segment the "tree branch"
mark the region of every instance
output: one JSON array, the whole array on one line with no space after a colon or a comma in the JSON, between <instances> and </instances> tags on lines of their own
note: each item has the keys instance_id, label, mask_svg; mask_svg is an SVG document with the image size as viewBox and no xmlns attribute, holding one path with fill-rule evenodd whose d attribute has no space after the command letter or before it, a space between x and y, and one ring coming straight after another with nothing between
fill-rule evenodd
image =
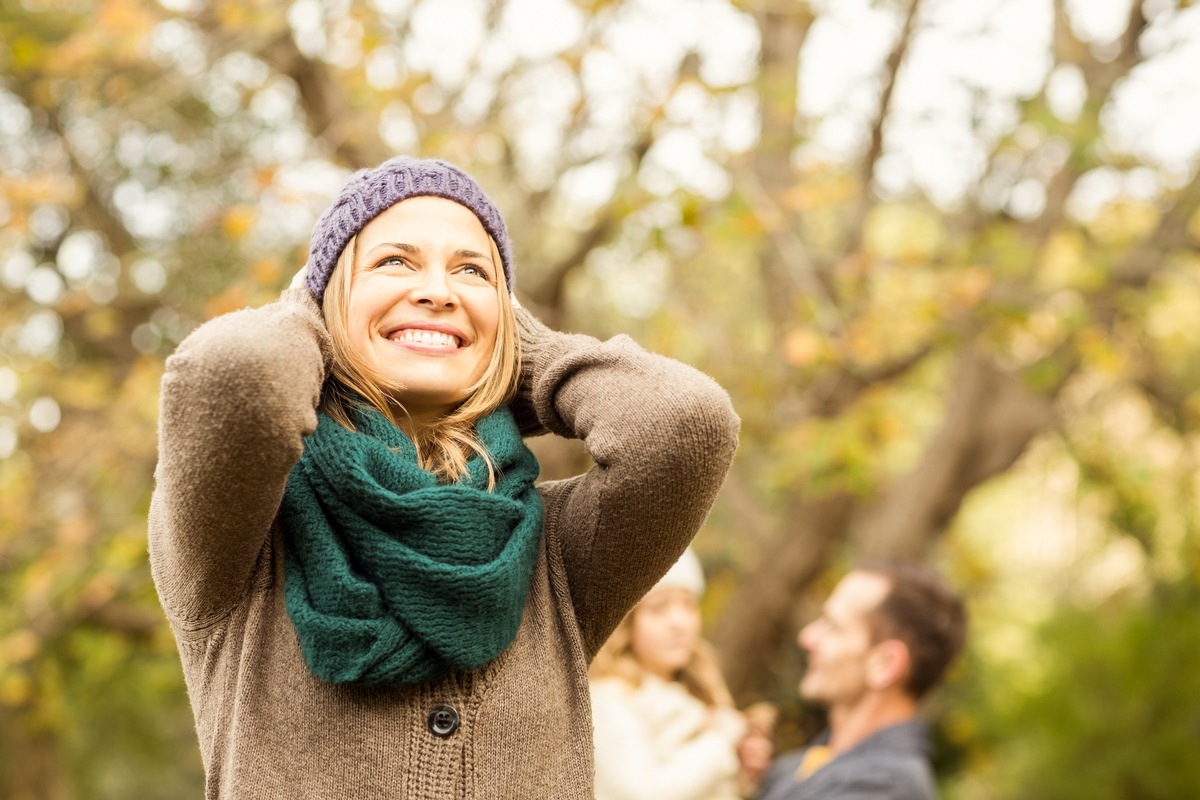
<instances>
[{"instance_id":1,"label":"tree branch","mask_svg":"<svg viewBox=\"0 0 1200 800\"><path fill-rule=\"evenodd\" d=\"M727 604L713 636L725 678L734 697L743 696L755 689L770 685L768 674L769 655L792 642L795 633L791 628L794 604L801 593L826 567L837 545L843 540L854 509L854 501L848 493L839 492L824 498L812 499L797 491L781 522L782 534L752 571L753 579L742 582Z\"/></svg>"},{"instance_id":2,"label":"tree branch","mask_svg":"<svg viewBox=\"0 0 1200 800\"><path fill-rule=\"evenodd\" d=\"M1162 215L1154 231L1128 250L1122 257L1113 271L1113 280L1124 288L1141 288L1148 284L1153 275L1159 271L1166 256L1170 251L1185 245L1191 237L1189 226L1190 221L1200 208L1200 173L1179 193L1171 208Z\"/></svg>"},{"instance_id":3,"label":"tree branch","mask_svg":"<svg viewBox=\"0 0 1200 800\"><path fill-rule=\"evenodd\" d=\"M866 514L856 536L867 555L912 560L921 559L959 509L965 496L978 485L1010 468L1036 435L1051 426L1054 419L1052 399L1031 392L1018 376L1001 371L975 352L964 351L950 382L953 388L941 427L930 442L915 469L891 485L881 499Z\"/></svg>"},{"instance_id":4,"label":"tree branch","mask_svg":"<svg viewBox=\"0 0 1200 800\"><path fill-rule=\"evenodd\" d=\"M574 248L550 267L536 294L537 302L544 306L561 311L565 305L565 287L570 274L583 263L588 254L609 238L618 227L624 215L618 211L617 202L610 202L606 208L597 216L590 227L576 238ZM630 177L636 176L653 141L653 132L647 127L629 149L631 161Z\"/></svg>"},{"instance_id":5,"label":"tree branch","mask_svg":"<svg viewBox=\"0 0 1200 800\"><path fill-rule=\"evenodd\" d=\"M773 300L768 306L777 330L782 331L795 323L795 297L801 293L809 299L815 324L827 336L842 336L846 326L836 302L821 279L819 271L797 229L798 225L790 213L781 207L755 170L747 170L740 173L738 185L751 207L771 246L771 251L762 255L761 260L767 285L772 287Z\"/></svg>"},{"instance_id":6,"label":"tree branch","mask_svg":"<svg viewBox=\"0 0 1200 800\"><path fill-rule=\"evenodd\" d=\"M777 330L782 331L794 322L798 294L808 293L817 309L814 316L825 332L841 329L841 323L828 310L834 306L797 231L802 223L795 214L783 208L778 198L795 185L791 157L797 141L798 103L798 72L800 55L815 18L808 4L787 0L763 3L755 14L761 40L759 73L756 81L760 110L760 143L751 155L749 168L733 174L738 190L749 202L769 238L758 257L765 284L773 288L766 298L766 308Z\"/></svg>"},{"instance_id":7,"label":"tree branch","mask_svg":"<svg viewBox=\"0 0 1200 800\"><path fill-rule=\"evenodd\" d=\"M356 169L371 167L387 159L388 151L379 137L376 126L362 124L347 101L344 92L330 74L328 66L301 53L290 31L285 30L264 46L260 54L263 59L292 79L298 90L310 135L328 145L334 158L346 166Z\"/></svg>"},{"instance_id":8,"label":"tree branch","mask_svg":"<svg viewBox=\"0 0 1200 800\"><path fill-rule=\"evenodd\" d=\"M37 108L45 114L47 128L57 137L67 157L72 177L82 191L82 202L76 212L95 230L105 238L111 252L119 256L136 251L138 246L122 221L113 211L106 195L97 184L95 175L80 162L65 132L61 111L57 106L37 103L34 93L34 87L25 81L12 81L26 108Z\"/></svg>"},{"instance_id":9,"label":"tree branch","mask_svg":"<svg viewBox=\"0 0 1200 800\"><path fill-rule=\"evenodd\" d=\"M923 0L911 0L905 16L901 31L885 62L885 81L876 113L872 121L869 146L863 158L860 170L860 190L848 227L847 253L854 253L861 250L866 219L877 201L872 189L879 160L883 150L884 127L889 117L899 71L908 53L914 35L915 25Z\"/></svg>"},{"instance_id":10,"label":"tree branch","mask_svg":"<svg viewBox=\"0 0 1200 800\"><path fill-rule=\"evenodd\" d=\"M934 343L928 343L903 356L863 369L848 364L840 367L833 373L823 379L814 381L808 395L808 413L823 417L834 417L852 405L864 391L902 377L920 364L935 351Z\"/></svg>"}]
</instances>

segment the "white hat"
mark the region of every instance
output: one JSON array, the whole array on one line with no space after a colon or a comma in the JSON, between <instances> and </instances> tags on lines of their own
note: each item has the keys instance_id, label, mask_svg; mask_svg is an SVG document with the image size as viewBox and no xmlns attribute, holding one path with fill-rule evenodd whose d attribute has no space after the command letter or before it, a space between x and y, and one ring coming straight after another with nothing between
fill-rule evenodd
<instances>
[{"instance_id":1,"label":"white hat","mask_svg":"<svg viewBox=\"0 0 1200 800\"><path fill-rule=\"evenodd\" d=\"M705 581L701 562L693 550L689 547L683 553L679 559L658 582L653 588L681 588L689 590L698 597L702 595L705 587Z\"/></svg>"}]
</instances>

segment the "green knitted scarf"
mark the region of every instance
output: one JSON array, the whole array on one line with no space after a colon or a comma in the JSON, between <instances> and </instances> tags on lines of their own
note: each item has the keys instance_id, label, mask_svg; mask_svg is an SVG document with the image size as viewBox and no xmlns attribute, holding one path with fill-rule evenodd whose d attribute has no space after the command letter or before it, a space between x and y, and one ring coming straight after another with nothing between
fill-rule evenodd
<instances>
[{"instance_id":1,"label":"green knitted scarf","mask_svg":"<svg viewBox=\"0 0 1200 800\"><path fill-rule=\"evenodd\" d=\"M539 468L535 456L527 449L507 406L478 421L477 433L497 468L497 486L487 492L487 465L476 455L468 461L468 476L448 485L418 465L412 441L376 410L357 410L352 433L320 411L316 430L304 440L303 455L290 474L281 509L285 530L285 598L306 661L315 676L331 683L408 684L434 680L450 671L477 669L500 655L516 637L540 544L544 508L534 484Z\"/></svg>"}]
</instances>

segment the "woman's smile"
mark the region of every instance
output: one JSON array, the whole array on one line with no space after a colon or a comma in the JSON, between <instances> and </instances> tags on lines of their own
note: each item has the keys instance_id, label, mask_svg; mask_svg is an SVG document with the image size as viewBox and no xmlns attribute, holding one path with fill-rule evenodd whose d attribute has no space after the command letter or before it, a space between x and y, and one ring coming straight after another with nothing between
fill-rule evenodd
<instances>
[{"instance_id":1,"label":"woman's smile","mask_svg":"<svg viewBox=\"0 0 1200 800\"><path fill-rule=\"evenodd\" d=\"M395 344L436 355L452 355L464 347L464 335L454 327L428 323L409 323L388 332L385 337Z\"/></svg>"}]
</instances>

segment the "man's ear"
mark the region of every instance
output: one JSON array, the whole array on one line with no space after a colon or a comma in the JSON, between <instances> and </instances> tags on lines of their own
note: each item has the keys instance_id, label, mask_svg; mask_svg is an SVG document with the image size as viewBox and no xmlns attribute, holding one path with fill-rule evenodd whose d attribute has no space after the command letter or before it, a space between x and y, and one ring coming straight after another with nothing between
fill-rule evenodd
<instances>
[{"instance_id":1,"label":"man's ear","mask_svg":"<svg viewBox=\"0 0 1200 800\"><path fill-rule=\"evenodd\" d=\"M900 639L887 639L873 646L867 657L866 668L866 680L869 687L877 690L889 688L903 682L910 672L911 658L908 646Z\"/></svg>"}]
</instances>

